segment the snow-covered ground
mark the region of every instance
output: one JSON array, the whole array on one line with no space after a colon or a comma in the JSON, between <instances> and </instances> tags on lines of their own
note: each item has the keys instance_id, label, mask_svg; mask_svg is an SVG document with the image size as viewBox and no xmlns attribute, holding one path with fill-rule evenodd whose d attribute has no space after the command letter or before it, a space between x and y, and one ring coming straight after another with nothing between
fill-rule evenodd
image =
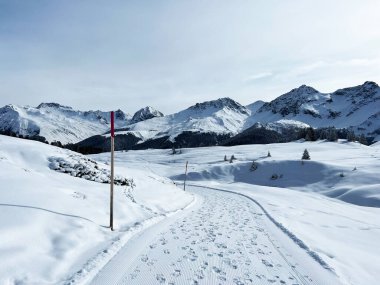
<instances>
[{"instance_id":1,"label":"snow-covered ground","mask_svg":"<svg viewBox=\"0 0 380 285\"><path fill-rule=\"evenodd\" d=\"M180 181L184 179L185 162L189 160L188 184L221 189L241 193L252 198L259 203L282 231L313 253L317 254L335 273L342 284L376 284L379 278L380 250L378 243L380 239L380 202L380 178L377 172L380 166L380 145L368 146L342 141L335 143L319 141L317 142L298 142L283 144L259 145L182 149L181 154L171 155L171 150L152 150L121 152L117 153L117 165L126 165ZM305 147L309 152L312 160L301 163L301 157ZM108 153L90 156L101 161L108 160ZM232 154L237 158L233 163L224 161L224 154L229 158ZM130 269L136 269L145 272L143 267L136 263ZM252 172L251 168L253 160L257 165L257 169ZM269 150L272 157L266 156Z\"/></svg>"},{"instance_id":2,"label":"snow-covered ground","mask_svg":"<svg viewBox=\"0 0 380 285\"><path fill-rule=\"evenodd\" d=\"M111 232L109 228L109 184L100 183L107 179L107 165L95 162L81 155L41 143L3 136L0 137L0 284L67 284L71 282L83 282L88 279L118 251L131 236L148 226L154 224L177 211L193 203L194 196L179 189L169 180L145 171L130 168L116 169L117 174L128 179L129 186L115 186L115 199L114 203L115 231ZM75 174L83 178L71 176ZM129 180L133 179L133 187ZM64 168L57 167L61 164Z\"/></svg>"},{"instance_id":3,"label":"snow-covered ground","mask_svg":"<svg viewBox=\"0 0 380 285\"><path fill-rule=\"evenodd\" d=\"M108 284L221 284L375 284L380 277L380 248L378 244L380 237L380 178L377 172L380 166L380 145L364 146L357 143L337 142L297 142L281 144L185 149L173 156L171 150L153 150L116 152L116 170L119 186L115 186L115 232L109 230L109 184L103 183L108 181L109 153L86 156L36 142L0 136L0 284L103 284L106 277ZM189 164L186 192L182 191L186 160ZM312 160L301 162L303 149L308 149ZM229 163L232 154L236 159Z\"/></svg>"}]
</instances>

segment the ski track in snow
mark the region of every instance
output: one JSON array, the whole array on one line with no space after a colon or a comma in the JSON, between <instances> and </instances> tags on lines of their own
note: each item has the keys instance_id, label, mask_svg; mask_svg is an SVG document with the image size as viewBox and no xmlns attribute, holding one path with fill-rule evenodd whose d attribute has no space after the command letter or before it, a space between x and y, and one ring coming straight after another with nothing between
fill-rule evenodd
<instances>
[{"instance_id":1,"label":"ski track in snow","mask_svg":"<svg viewBox=\"0 0 380 285\"><path fill-rule=\"evenodd\" d=\"M106 265L97 277L93 280L92 284L234 284L240 285L245 284L339 284L335 275L330 271L325 269L300 248L269 220L262 208L245 197L230 193L193 187L189 187L192 192L201 196L203 201L202 205L160 229L153 239L148 239L147 243L135 257L122 249L118 254L118 261ZM123 260L128 260L123 267ZM113 275L113 282L108 278Z\"/></svg>"}]
</instances>

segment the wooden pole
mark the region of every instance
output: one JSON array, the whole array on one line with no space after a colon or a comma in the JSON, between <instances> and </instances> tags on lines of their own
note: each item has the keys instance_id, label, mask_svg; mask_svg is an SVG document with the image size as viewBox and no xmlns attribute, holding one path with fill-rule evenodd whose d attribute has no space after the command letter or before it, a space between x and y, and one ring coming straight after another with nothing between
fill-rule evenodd
<instances>
[{"instance_id":1,"label":"wooden pole","mask_svg":"<svg viewBox=\"0 0 380 285\"><path fill-rule=\"evenodd\" d=\"M114 182L114 112L111 112L111 164L110 191L110 226L112 232L114 230L113 223L113 202Z\"/></svg>"},{"instance_id":2,"label":"wooden pole","mask_svg":"<svg viewBox=\"0 0 380 285\"><path fill-rule=\"evenodd\" d=\"M186 183L187 173L188 165L188 161L186 161L185 171L184 184L184 190L185 192Z\"/></svg>"}]
</instances>

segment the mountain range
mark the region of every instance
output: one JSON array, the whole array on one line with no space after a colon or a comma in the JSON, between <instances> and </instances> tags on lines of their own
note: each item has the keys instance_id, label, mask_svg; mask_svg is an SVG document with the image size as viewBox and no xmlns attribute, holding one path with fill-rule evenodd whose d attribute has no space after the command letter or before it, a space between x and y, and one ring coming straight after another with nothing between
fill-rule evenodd
<instances>
[{"instance_id":1,"label":"mountain range","mask_svg":"<svg viewBox=\"0 0 380 285\"><path fill-rule=\"evenodd\" d=\"M186 109L170 115L165 115L151 107L142 108L132 116L120 110L116 110L116 137L115 144L117 149L169 148L175 145L184 147L213 145L222 144L227 141L233 144L235 135L240 138L245 134L250 137L257 135L257 130L265 130L270 132L264 135L286 134L290 130L297 130L310 127L315 128L335 127L339 129L346 128L358 134L362 134L374 141L380 141L380 87L374 82L366 82L361 85L337 90L331 93L322 93L312 87L303 85L288 92L269 102L257 101L249 105L245 106L229 98L221 98L216 100L198 103ZM109 147L109 112L97 111L80 111L55 103L43 103L36 107L7 105L0 109L0 133L26 137L35 137L50 142L59 141L63 144L69 144L75 150L94 152L106 151Z\"/></svg>"}]
</instances>

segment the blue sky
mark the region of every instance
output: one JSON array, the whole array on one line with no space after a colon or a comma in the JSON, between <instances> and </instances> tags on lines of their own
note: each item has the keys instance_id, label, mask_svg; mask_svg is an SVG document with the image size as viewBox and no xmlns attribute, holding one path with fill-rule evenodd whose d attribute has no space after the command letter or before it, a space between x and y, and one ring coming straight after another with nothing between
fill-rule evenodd
<instances>
[{"instance_id":1,"label":"blue sky","mask_svg":"<svg viewBox=\"0 0 380 285\"><path fill-rule=\"evenodd\" d=\"M331 92L338 88L357 85L369 80L380 82L380 0L289 0L285 1L275 0L228 1L220 0L117 1L77 0L0 0L0 105L11 103L35 106L42 102L57 102L83 110L94 109L109 110L119 108L131 113L148 104L166 113L173 113L198 102L230 96L244 105L259 100L269 101L295 87L306 84L324 92Z\"/></svg>"}]
</instances>

